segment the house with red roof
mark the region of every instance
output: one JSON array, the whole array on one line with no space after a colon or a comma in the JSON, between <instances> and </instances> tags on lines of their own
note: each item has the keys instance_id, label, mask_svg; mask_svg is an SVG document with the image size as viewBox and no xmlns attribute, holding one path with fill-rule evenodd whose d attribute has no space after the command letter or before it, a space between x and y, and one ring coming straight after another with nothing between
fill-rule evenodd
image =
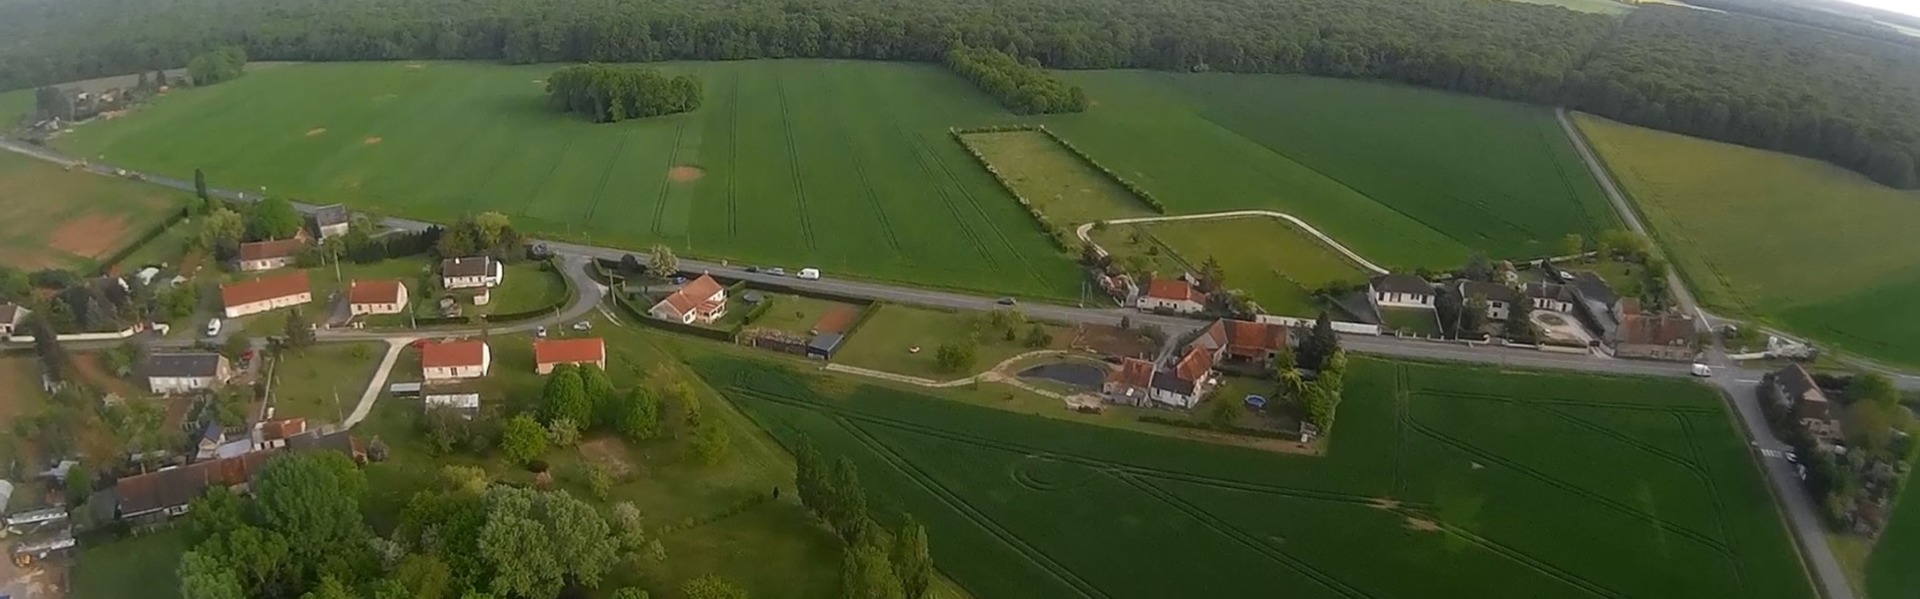
<instances>
[{"instance_id":1,"label":"house with red roof","mask_svg":"<svg viewBox=\"0 0 1920 599\"><path fill-rule=\"evenodd\" d=\"M398 280L356 280L351 283L347 294L350 314L355 316L373 314L396 314L404 311L409 301L409 292L404 283Z\"/></svg>"},{"instance_id":2,"label":"house with red roof","mask_svg":"<svg viewBox=\"0 0 1920 599\"><path fill-rule=\"evenodd\" d=\"M1190 409L1214 389L1219 384L1219 376L1213 369L1216 364L1212 352L1201 344L1192 344L1168 365L1157 365L1152 362L1135 358L1125 358L1117 369L1109 373L1102 389L1108 401L1141 407L1154 406Z\"/></svg>"},{"instance_id":3,"label":"house with red roof","mask_svg":"<svg viewBox=\"0 0 1920 599\"><path fill-rule=\"evenodd\" d=\"M238 248L238 268L244 272L255 272L286 267L292 264L300 251L307 246L304 239L293 239L273 240L243 243Z\"/></svg>"},{"instance_id":4,"label":"house with red roof","mask_svg":"<svg viewBox=\"0 0 1920 599\"><path fill-rule=\"evenodd\" d=\"M554 368L561 364L591 365L605 370L606 364L606 353L603 339L596 337L548 340L544 339L535 342L533 346L537 373L544 375L551 373Z\"/></svg>"},{"instance_id":5,"label":"house with red roof","mask_svg":"<svg viewBox=\"0 0 1920 599\"><path fill-rule=\"evenodd\" d=\"M1150 280L1146 291L1137 301L1136 306L1142 311L1166 311L1182 314L1190 314L1202 312L1205 308L1205 295L1190 283L1182 279L1171 279L1155 278Z\"/></svg>"},{"instance_id":6,"label":"house with red roof","mask_svg":"<svg viewBox=\"0 0 1920 599\"><path fill-rule=\"evenodd\" d=\"M461 340L426 344L421 348L422 376L427 383L447 382L464 379L487 377L491 362L490 348L482 340Z\"/></svg>"},{"instance_id":7,"label":"house with red roof","mask_svg":"<svg viewBox=\"0 0 1920 599\"><path fill-rule=\"evenodd\" d=\"M1276 356L1294 343L1289 327L1275 323L1265 323L1221 318L1205 329L1193 343L1208 350L1216 362L1247 366L1264 370Z\"/></svg>"},{"instance_id":8,"label":"house with red roof","mask_svg":"<svg viewBox=\"0 0 1920 599\"><path fill-rule=\"evenodd\" d=\"M725 316L727 299L726 288L710 276L704 274L684 285L650 308L649 312L654 318L687 324L709 324Z\"/></svg>"},{"instance_id":9,"label":"house with red roof","mask_svg":"<svg viewBox=\"0 0 1920 599\"><path fill-rule=\"evenodd\" d=\"M232 318L309 303L312 299L307 273L302 271L222 285L221 294L226 317Z\"/></svg>"}]
</instances>

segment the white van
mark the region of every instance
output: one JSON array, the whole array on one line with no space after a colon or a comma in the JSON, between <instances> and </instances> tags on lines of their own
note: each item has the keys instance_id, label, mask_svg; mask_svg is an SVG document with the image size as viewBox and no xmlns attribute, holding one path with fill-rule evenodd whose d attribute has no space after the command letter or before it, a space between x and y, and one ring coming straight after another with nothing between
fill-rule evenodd
<instances>
[{"instance_id":1,"label":"white van","mask_svg":"<svg viewBox=\"0 0 1920 599\"><path fill-rule=\"evenodd\" d=\"M1712 377L1712 370L1707 364L1695 363L1691 367L1691 374L1696 377Z\"/></svg>"},{"instance_id":2,"label":"white van","mask_svg":"<svg viewBox=\"0 0 1920 599\"><path fill-rule=\"evenodd\" d=\"M797 278L809 280L817 280L821 278L821 274L819 270L815 268L803 268L798 273Z\"/></svg>"},{"instance_id":3,"label":"white van","mask_svg":"<svg viewBox=\"0 0 1920 599\"><path fill-rule=\"evenodd\" d=\"M219 335L222 327L222 322L220 318L214 317L207 323L206 334L209 337L214 337Z\"/></svg>"}]
</instances>

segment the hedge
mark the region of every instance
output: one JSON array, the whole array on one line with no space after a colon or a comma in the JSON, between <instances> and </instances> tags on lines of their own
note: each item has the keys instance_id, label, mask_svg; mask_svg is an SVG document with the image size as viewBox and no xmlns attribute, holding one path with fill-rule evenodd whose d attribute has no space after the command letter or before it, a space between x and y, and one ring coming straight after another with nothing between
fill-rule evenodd
<instances>
[{"instance_id":1,"label":"hedge","mask_svg":"<svg viewBox=\"0 0 1920 599\"><path fill-rule=\"evenodd\" d=\"M1163 202L1147 190L1104 165L1074 144L1045 126L1034 124L1023 124L949 129L958 141L962 135L970 134L1021 131L1039 131L1067 149L1073 154L1123 187L1159 214L1165 214L1167 210ZM969 147L966 149L985 165L986 160ZM994 171L994 177L999 178L998 173ZM988 170L992 173L992 168L988 165ZM966 145L962 139L962 146Z\"/></svg>"},{"instance_id":2,"label":"hedge","mask_svg":"<svg viewBox=\"0 0 1920 599\"><path fill-rule=\"evenodd\" d=\"M1078 248L1071 235L1067 233L1066 229L1054 223L1028 199L1022 195L998 171L986 157L966 142L960 129L950 129L950 135L970 155L1020 204L1048 235L1060 251L1075 252ZM1026 126L1000 130L1032 130L1033 126Z\"/></svg>"},{"instance_id":3,"label":"hedge","mask_svg":"<svg viewBox=\"0 0 1920 599\"><path fill-rule=\"evenodd\" d=\"M865 306L854 322L843 333L843 338L849 339L875 315L885 304L885 302L876 300Z\"/></svg>"},{"instance_id":4,"label":"hedge","mask_svg":"<svg viewBox=\"0 0 1920 599\"><path fill-rule=\"evenodd\" d=\"M761 302L757 303L753 308L749 310L743 319L742 326L748 325L757 320L770 310L776 302L771 298L764 298Z\"/></svg>"},{"instance_id":5,"label":"hedge","mask_svg":"<svg viewBox=\"0 0 1920 599\"><path fill-rule=\"evenodd\" d=\"M1235 426L1217 427L1201 423L1152 415L1143 415L1138 417L1138 421L1199 430L1203 430L1274 439L1297 440L1299 435L1276 431Z\"/></svg>"},{"instance_id":6,"label":"hedge","mask_svg":"<svg viewBox=\"0 0 1920 599\"><path fill-rule=\"evenodd\" d=\"M167 218L149 229L142 234L133 242L114 252L104 259L98 262L96 276L110 276L121 262L180 222L187 218L191 211L191 207L182 207Z\"/></svg>"},{"instance_id":7,"label":"hedge","mask_svg":"<svg viewBox=\"0 0 1920 599\"><path fill-rule=\"evenodd\" d=\"M653 317L646 312L635 307L623 297L616 298L615 303L626 311L642 325L668 331L683 333L726 342L733 342L738 330L738 326L733 330L722 330L662 320Z\"/></svg>"},{"instance_id":8,"label":"hedge","mask_svg":"<svg viewBox=\"0 0 1920 599\"><path fill-rule=\"evenodd\" d=\"M537 318L561 312L573 303L579 292L567 276L557 258L548 258L547 265L549 270L562 278L566 293L561 299L552 304L533 309L518 312L489 314L483 317L488 323L508 323Z\"/></svg>"}]
</instances>

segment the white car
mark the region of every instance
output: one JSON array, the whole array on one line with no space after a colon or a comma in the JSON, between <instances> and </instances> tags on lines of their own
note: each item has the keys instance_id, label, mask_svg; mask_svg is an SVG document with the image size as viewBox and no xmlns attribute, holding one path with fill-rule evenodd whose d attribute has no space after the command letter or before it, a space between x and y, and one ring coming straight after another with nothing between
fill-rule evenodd
<instances>
[{"instance_id":1,"label":"white car","mask_svg":"<svg viewBox=\"0 0 1920 599\"><path fill-rule=\"evenodd\" d=\"M1711 369L1707 364L1695 363L1691 367L1691 375L1697 377L1711 377L1713 374Z\"/></svg>"},{"instance_id":2,"label":"white car","mask_svg":"<svg viewBox=\"0 0 1920 599\"><path fill-rule=\"evenodd\" d=\"M547 335L547 328L544 326L538 326L535 331L536 337L541 338L545 338Z\"/></svg>"},{"instance_id":3,"label":"white car","mask_svg":"<svg viewBox=\"0 0 1920 599\"><path fill-rule=\"evenodd\" d=\"M815 268L802 268L798 274L798 278L808 280L817 280L821 278L821 274L819 270Z\"/></svg>"},{"instance_id":4,"label":"white car","mask_svg":"<svg viewBox=\"0 0 1920 599\"><path fill-rule=\"evenodd\" d=\"M580 321L572 324L572 329L576 331L587 331L591 329L592 323L588 321Z\"/></svg>"},{"instance_id":5,"label":"white car","mask_svg":"<svg viewBox=\"0 0 1920 599\"><path fill-rule=\"evenodd\" d=\"M214 337L219 335L222 328L222 321L219 317L214 317L207 323L206 334L209 337Z\"/></svg>"},{"instance_id":6,"label":"white car","mask_svg":"<svg viewBox=\"0 0 1920 599\"><path fill-rule=\"evenodd\" d=\"M785 276L786 272L783 268L779 267L775 267L765 271L769 274L777 276Z\"/></svg>"}]
</instances>

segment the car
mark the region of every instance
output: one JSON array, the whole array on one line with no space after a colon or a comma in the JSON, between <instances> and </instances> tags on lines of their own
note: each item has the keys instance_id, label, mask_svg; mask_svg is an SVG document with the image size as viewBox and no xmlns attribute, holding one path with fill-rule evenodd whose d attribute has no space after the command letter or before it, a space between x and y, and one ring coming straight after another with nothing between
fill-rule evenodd
<instances>
[{"instance_id":1,"label":"car","mask_svg":"<svg viewBox=\"0 0 1920 599\"><path fill-rule=\"evenodd\" d=\"M538 326L535 331L536 336L540 338L545 338L547 335L547 328L544 326Z\"/></svg>"},{"instance_id":2,"label":"car","mask_svg":"<svg viewBox=\"0 0 1920 599\"><path fill-rule=\"evenodd\" d=\"M996 300L997 304L1005 306L1012 306L1017 304L1017 299L1010 297L1003 297Z\"/></svg>"},{"instance_id":3,"label":"car","mask_svg":"<svg viewBox=\"0 0 1920 599\"><path fill-rule=\"evenodd\" d=\"M216 317L209 320L206 330L206 335L210 337L218 336L220 334L222 327L222 320Z\"/></svg>"},{"instance_id":4,"label":"car","mask_svg":"<svg viewBox=\"0 0 1920 599\"><path fill-rule=\"evenodd\" d=\"M757 266L747 266L744 270L749 273L758 273L761 269Z\"/></svg>"},{"instance_id":5,"label":"car","mask_svg":"<svg viewBox=\"0 0 1920 599\"><path fill-rule=\"evenodd\" d=\"M770 274L777 276L786 276L786 271L781 267L775 267L766 271Z\"/></svg>"},{"instance_id":6,"label":"car","mask_svg":"<svg viewBox=\"0 0 1920 599\"><path fill-rule=\"evenodd\" d=\"M799 271L798 276L800 279L811 280L817 280L821 278L821 272L816 268L804 268Z\"/></svg>"},{"instance_id":7,"label":"car","mask_svg":"<svg viewBox=\"0 0 1920 599\"><path fill-rule=\"evenodd\" d=\"M1713 374L1711 369L1707 364L1695 363L1691 367L1691 375L1697 377L1711 377Z\"/></svg>"},{"instance_id":8,"label":"car","mask_svg":"<svg viewBox=\"0 0 1920 599\"><path fill-rule=\"evenodd\" d=\"M676 276L671 280L674 285L684 285L688 280L683 276Z\"/></svg>"},{"instance_id":9,"label":"car","mask_svg":"<svg viewBox=\"0 0 1920 599\"><path fill-rule=\"evenodd\" d=\"M576 331L589 331L592 327L592 323L588 321L580 321L573 324L571 328Z\"/></svg>"}]
</instances>

